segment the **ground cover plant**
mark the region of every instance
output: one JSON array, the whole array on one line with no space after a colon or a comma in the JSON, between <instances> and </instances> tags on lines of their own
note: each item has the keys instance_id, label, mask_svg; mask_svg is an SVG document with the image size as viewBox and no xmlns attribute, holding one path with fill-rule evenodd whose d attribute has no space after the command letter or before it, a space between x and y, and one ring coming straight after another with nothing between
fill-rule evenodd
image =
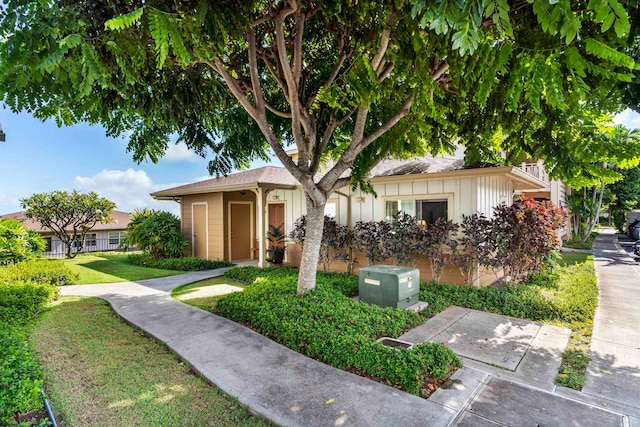
<instances>
[{"instance_id":1,"label":"ground cover plant","mask_svg":"<svg viewBox=\"0 0 640 427\"><path fill-rule=\"evenodd\" d=\"M13 416L18 415L18 419L28 421L32 415L35 417L42 416L42 401L40 397L44 379L42 371L34 356L33 349L27 340L34 319L56 295L56 285L60 283L73 282L74 274L58 265L53 266L49 261L26 261L0 268L0 425L11 425L16 420Z\"/></svg>"},{"instance_id":2,"label":"ground cover plant","mask_svg":"<svg viewBox=\"0 0 640 427\"><path fill-rule=\"evenodd\" d=\"M233 266L235 264L221 260L211 260L192 257L165 258L157 259L148 254L131 254L127 257L130 264L158 269L185 271L196 271L221 268Z\"/></svg>"},{"instance_id":3,"label":"ground cover plant","mask_svg":"<svg viewBox=\"0 0 640 427\"><path fill-rule=\"evenodd\" d=\"M98 254L82 254L72 259L56 260L55 262L61 263L79 276L76 284L96 284L142 280L169 276L181 273L175 270L152 268L134 265L129 262L128 255L120 253L100 253Z\"/></svg>"},{"instance_id":4,"label":"ground cover plant","mask_svg":"<svg viewBox=\"0 0 640 427\"><path fill-rule=\"evenodd\" d=\"M440 381L456 368L461 366L461 362L451 350L440 344L429 343L417 345L411 350L383 346L375 340L384 336L396 337L425 320L421 316L408 311L357 303L349 297L357 292L357 277L345 274L327 273L318 274L316 288L302 297L295 296L298 270L285 268L265 269L247 267L231 269L224 276L249 283L244 292L230 294L218 300L215 312L247 326L294 350L335 367L356 372L415 394L427 395L436 387L432 384Z\"/></svg>"},{"instance_id":5,"label":"ground cover plant","mask_svg":"<svg viewBox=\"0 0 640 427\"><path fill-rule=\"evenodd\" d=\"M37 350L37 358L42 365L46 378L47 391L59 425L69 426L265 426L270 424L264 420L253 416L236 401L191 372L187 364L183 363L164 345L124 322L104 301L91 298L73 298L65 297L51 307L37 324L32 338Z\"/></svg>"}]
</instances>

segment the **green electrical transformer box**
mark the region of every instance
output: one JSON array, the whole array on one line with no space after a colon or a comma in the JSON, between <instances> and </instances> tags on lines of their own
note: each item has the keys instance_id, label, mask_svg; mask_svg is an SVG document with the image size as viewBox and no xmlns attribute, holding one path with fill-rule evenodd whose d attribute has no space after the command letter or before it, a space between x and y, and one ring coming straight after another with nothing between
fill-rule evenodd
<instances>
[{"instance_id":1,"label":"green electrical transformer box","mask_svg":"<svg viewBox=\"0 0 640 427\"><path fill-rule=\"evenodd\" d=\"M359 297L361 301L383 307L406 308L418 302L419 294L419 282L420 274L418 269L394 266L380 265L359 268Z\"/></svg>"}]
</instances>

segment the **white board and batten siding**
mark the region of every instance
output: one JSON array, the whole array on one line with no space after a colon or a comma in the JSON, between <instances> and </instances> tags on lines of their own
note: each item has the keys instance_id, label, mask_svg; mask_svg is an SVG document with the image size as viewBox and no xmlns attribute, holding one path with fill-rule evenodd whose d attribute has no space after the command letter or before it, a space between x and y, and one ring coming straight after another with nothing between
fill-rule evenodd
<instances>
[{"instance_id":1,"label":"white board and batten siding","mask_svg":"<svg viewBox=\"0 0 640 427\"><path fill-rule=\"evenodd\" d=\"M383 220L385 216L385 204L386 200L419 199L448 200L448 218L460 223L463 214L468 215L481 212L490 217L494 207L500 204L510 204L514 195L513 184L503 176L478 176L472 177L433 179L401 180L397 182L374 183L373 188L377 195L365 194L358 191L354 192L347 186L339 191L350 198L334 193L328 201L337 203L337 218L340 224L346 224L348 217L348 204L351 203L351 226L360 221L366 222ZM302 188L294 190L273 190L267 197L268 202L284 201L286 208L286 232L291 230L296 219L306 212L306 204Z\"/></svg>"}]
</instances>

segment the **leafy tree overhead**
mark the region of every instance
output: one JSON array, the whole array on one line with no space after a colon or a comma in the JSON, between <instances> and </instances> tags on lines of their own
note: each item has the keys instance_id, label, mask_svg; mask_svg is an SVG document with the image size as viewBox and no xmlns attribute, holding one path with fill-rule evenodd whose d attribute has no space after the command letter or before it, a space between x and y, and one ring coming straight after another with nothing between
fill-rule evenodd
<instances>
[{"instance_id":1,"label":"leafy tree overhead","mask_svg":"<svg viewBox=\"0 0 640 427\"><path fill-rule=\"evenodd\" d=\"M99 222L108 224L111 220L111 212L116 207L115 203L104 198L93 192L85 194L75 190L71 193L64 191L55 191L48 193L39 193L20 200L21 205L25 212L26 217L41 224L41 226L50 230L61 240L66 247L66 257L72 258L82 251L85 235ZM72 251L75 246L76 251Z\"/></svg>"},{"instance_id":2,"label":"leafy tree overhead","mask_svg":"<svg viewBox=\"0 0 640 427\"><path fill-rule=\"evenodd\" d=\"M574 117L569 112L587 105L596 110L620 106L622 83L631 81L634 59L628 55L635 2L612 0L571 1L567 0L491 1L364 0L188 1L78 1L58 2L8 0L2 8L0 55L0 97L15 111L28 110L41 119L54 118L62 125L84 121L103 124L111 136L131 132L129 147L137 161L162 157L173 133L198 153L210 157L210 173L226 173L271 150L305 189L308 221L300 270L298 293L314 287L326 199L337 189L349 184L366 188L366 173L385 156L406 156L447 151L456 138L477 153L502 126L518 147L516 122L534 116L525 132L530 136L537 131L550 137L559 117ZM552 160L557 147L553 138L542 138L540 143L526 145L526 152ZM284 148L292 143L299 150L297 163L287 156ZM322 178L316 178L322 161L333 159Z\"/></svg>"}]
</instances>

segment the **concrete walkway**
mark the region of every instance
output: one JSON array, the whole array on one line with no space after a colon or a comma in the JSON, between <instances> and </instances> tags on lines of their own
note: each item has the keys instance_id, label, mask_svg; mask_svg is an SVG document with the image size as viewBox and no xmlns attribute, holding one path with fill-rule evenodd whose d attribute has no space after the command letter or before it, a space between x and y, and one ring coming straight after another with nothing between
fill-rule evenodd
<instances>
[{"instance_id":1,"label":"concrete walkway","mask_svg":"<svg viewBox=\"0 0 640 427\"><path fill-rule=\"evenodd\" d=\"M600 299L595 318L591 346L591 361L588 368L587 379L583 393L608 402L610 407L616 407L634 416L632 424L640 425L640 264L618 245L612 229L602 231L594 243L595 262L600 290Z\"/></svg>"},{"instance_id":2,"label":"concrete walkway","mask_svg":"<svg viewBox=\"0 0 640 427\"><path fill-rule=\"evenodd\" d=\"M317 362L282 346L236 323L171 299L170 290L183 284L221 275L225 269L220 269L136 282L61 287L61 294L98 297L107 300L120 316L166 344L193 368L229 395L236 397L253 412L262 415L278 424L288 426L491 426L520 425L623 426L640 427L635 418L626 416L625 406L604 407L600 399L584 404L591 396L565 389L562 397L552 384L542 388L535 385L542 379L534 374L517 377L510 376L513 372L477 363L460 369L427 400ZM467 313L458 317L468 319L476 313Z\"/></svg>"}]
</instances>

